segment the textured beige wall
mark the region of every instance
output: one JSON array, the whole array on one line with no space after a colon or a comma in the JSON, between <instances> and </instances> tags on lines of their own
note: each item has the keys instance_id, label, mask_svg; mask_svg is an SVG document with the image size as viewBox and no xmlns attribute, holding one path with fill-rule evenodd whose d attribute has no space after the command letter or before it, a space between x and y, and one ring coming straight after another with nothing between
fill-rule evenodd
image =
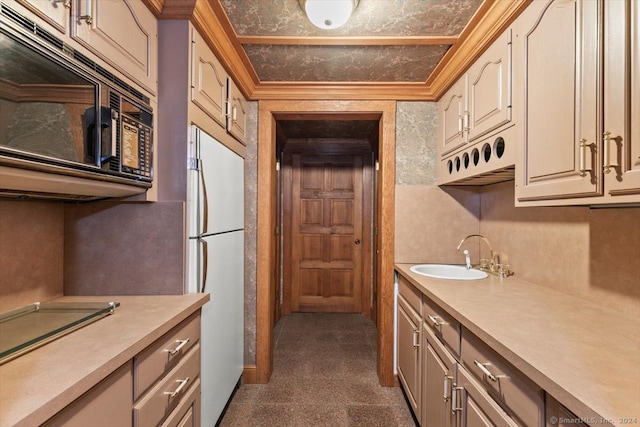
<instances>
[{"instance_id":1,"label":"textured beige wall","mask_svg":"<svg viewBox=\"0 0 640 427\"><path fill-rule=\"evenodd\" d=\"M0 201L0 313L38 301L47 301L63 294L63 243L64 221L64 204L56 202L26 201L5 199Z\"/></svg>"},{"instance_id":2,"label":"textured beige wall","mask_svg":"<svg viewBox=\"0 0 640 427\"><path fill-rule=\"evenodd\" d=\"M257 153L258 149L257 138L258 125L257 121L258 115L258 102L248 102L248 115L245 166L245 306L244 325L245 331L244 344L245 364L256 364L256 315L257 263L257 180L258 175L257 168Z\"/></svg>"},{"instance_id":3,"label":"textured beige wall","mask_svg":"<svg viewBox=\"0 0 640 427\"><path fill-rule=\"evenodd\" d=\"M421 263L426 262L463 263L462 255L454 249L465 235L479 233L487 237L501 257L520 278L590 301L627 312L640 315L640 289L637 264L640 259L640 208L592 209L585 207L562 207L514 208L514 181L481 187L437 187L436 182L436 120L435 103L398 103L396 198L395 261L401 263ZM477 262L478 252L487 257L486 247L476 239L466 245L472 252L472 261Z\"/></svg>"},{"instance_id":4,"label":"textured beige wall","mask_svg":"<svg viewBox=\"0 0 640 427\"><path fill-rule=\"evenodd\" d=\"M526 280L553 288L562 292L619 310L640 315L640 283L637 264L640 259L640 208L592 209L585 207L514 207L514 188L513 181L484 187L482 191L480 232L489 238L495 249L507 260L515 274Z\"/></svg>"},{"instance_id":5,"label":"textured beige wall","mask_svg":"<svg viewBox=\"0 0 640 427\"><path fill-rule=\"evenodd\" d=\"M186 242L185 227L185 207L183 202L121 203L114 201L99 201L86 204L66 204L65 209L64 257L64 295L133 295L156 294L180 294L184 293L185 273L184 263Z\"/></svg>"}]
</instances>

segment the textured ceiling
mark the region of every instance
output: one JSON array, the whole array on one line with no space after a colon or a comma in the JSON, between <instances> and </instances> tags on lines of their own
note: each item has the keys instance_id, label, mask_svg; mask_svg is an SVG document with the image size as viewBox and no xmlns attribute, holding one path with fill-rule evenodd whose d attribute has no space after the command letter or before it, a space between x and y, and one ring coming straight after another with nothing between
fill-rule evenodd
<instances>
[{"instance_id":1,"label":"textured ceiling","mask_svg":"<svg viewBox=\"0 0 640 427\"><path fill-rule=\"evenodd\" d=\"M425 82L436 66L481 5L482 0L361 0L349 21L342 27L332 30L323 30L315 27L308 21L297 0L219 0L260 82L337 82L380 83Z\"/></svg>"}]
</instances>

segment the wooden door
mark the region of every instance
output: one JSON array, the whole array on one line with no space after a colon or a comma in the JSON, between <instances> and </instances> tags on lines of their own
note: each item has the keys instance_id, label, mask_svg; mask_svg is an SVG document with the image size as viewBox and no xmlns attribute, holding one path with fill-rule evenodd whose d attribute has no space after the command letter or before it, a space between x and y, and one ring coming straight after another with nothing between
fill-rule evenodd
<instances>
[{"instance_id":1,"label":"wooden door","mask_svg":"<svg viewBox=\"0 0 640 427\"><path fill-rule=\"evenodd\" d=\"M525 83L518 93L522 114L520 124L522 149L517 169L516 196L517 202L525 202L598 196L603 194L602 182L601 153L597 148L602 135L601 94L602 67L601 62L601 1L554 0L534 2L519 16L517 34L518 43L514 47L514 78Z\"/></svg>"},{"instance_id":2,"label":"wooden door","mask_svg":"<svg viewBox=\"0 0 640 427\"><path fill-rule=\"evenodd\" d=\"M226 122L227 131L240 142L246 145L246 137L248 114L247 110L248 106L247 102L238 88L231 78L227 78L228 96L228 101L227 124Z\"/></svg>"},{"instance_id":3,"label":"wooden door","mask_svg":"<svg viewBox=\"0 0 640 427\"><path fill-rule=\"evenodd\" d=\"M291 249L290 253L291 273L291 311L314 312L361 312L362 273L363 159L361 155L340 155L292 154L291 217Z\"/></svg>"}]
</instances>

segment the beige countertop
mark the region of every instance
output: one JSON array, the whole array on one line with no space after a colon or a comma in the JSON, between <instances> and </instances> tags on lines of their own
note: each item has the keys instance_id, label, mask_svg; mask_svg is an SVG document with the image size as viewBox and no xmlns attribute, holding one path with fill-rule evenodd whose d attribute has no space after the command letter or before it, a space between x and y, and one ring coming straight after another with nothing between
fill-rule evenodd
<instances>
[{"instance_id":1,"label":"beige countertop","mask_svg":"<svg viewBox=\"0 0 640 427\"><path fill-rule=\"evenodd\" d=\"M433 279L410 272L413 264L396 264L396 270L426 295L461 322L462 326L474 333L545 390L581 418L591 421L592 425L640 426L640 319L536 284L521 280L514 276L503 279L490 275L487 279L471 281Z\"/></svg>"},{"instance_id":2,"label":"beige countertop","mask_svg":"<svg viewBox=\"0 0 640 427\"><path fill-rule=\"evenodd\" d=\"M53 300L82 302L93 301L113 301L121 303L114 313L0 366L0 427L11 426L35 426L41 424L91 388L199 308L209 300L209 294L187 294L189 295L81 297L66 296Z\"/></svg>"}]
</instances>

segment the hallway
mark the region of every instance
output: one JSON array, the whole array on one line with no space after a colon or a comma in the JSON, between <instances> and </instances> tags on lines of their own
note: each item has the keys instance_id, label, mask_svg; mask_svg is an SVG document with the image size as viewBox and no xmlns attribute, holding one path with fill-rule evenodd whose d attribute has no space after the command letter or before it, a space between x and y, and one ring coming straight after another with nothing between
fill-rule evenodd
<instances>
[{"instance_id":1,"label":"hallway","mask_svg":"<svg viewBox=\"0 0 640 427\"><path fill-rule=\"evenodd\" d=\"M317 427L321 426L414 427L414 423L400 387L379 387L376 371L376 329L371 319L358 314L310 313L295 313L281 319L275 329L274 368L269 384L242 385L235 394L220 425L222 427L271 427L300 426Z\"/></svg>"}]
</instances>

